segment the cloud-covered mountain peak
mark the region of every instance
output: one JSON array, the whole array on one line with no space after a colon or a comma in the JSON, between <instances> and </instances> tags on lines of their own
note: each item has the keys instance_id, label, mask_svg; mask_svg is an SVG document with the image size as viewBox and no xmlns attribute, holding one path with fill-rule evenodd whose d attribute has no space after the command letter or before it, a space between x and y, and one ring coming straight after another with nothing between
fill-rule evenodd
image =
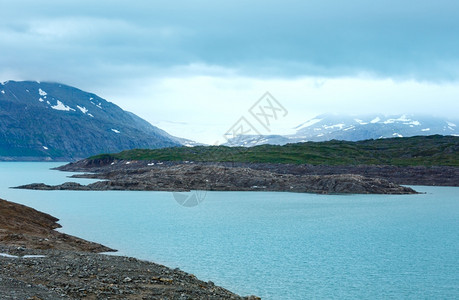
<instances>
[{"instance_id":1,"label":"cloud-covered mountain peak","mask_svg":"<svg viewBox=\"0 0 459 300\"><path fill-rule=\"evenodd\" d=\"M314 141L340 140L355 141L370 139L375 139L399 137L407 137L421 135L459 135L458 120L453 120L444 118L428 116L407 114L391 115L376 114L368 115L349 115L323 114L310 119L295 127L296 133L292 135L278 136L280 135L262 136L252 136L238 137L237 145L231 143L235 141L230 141L229 145L249 146L253 146L261 144L282 144L299 142Z\"/></svg>"}]
</instances>

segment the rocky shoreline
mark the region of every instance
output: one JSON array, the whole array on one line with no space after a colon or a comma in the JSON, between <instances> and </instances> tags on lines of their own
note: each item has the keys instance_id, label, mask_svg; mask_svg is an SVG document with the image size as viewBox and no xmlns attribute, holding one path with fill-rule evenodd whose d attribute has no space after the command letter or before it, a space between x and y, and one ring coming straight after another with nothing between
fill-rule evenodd
<instances>
[{"instance_id":1,"label":"rocky shoreline","mask_svg":"<svg viewBox=\"0 0 459 300\"><path fill-rule=\"evenodd\" d=\"M82 251L96 253L117 251L107 247L56 231L61 225L57 223L58 219L50 215L38 211L29 207L0 199L0 244L7 245L23 248L44 249L52 249L76 251Z\"/></svg>"},{"instance_id":2,"label":"rocky shoreline","mask_svg":"<svg viewBox=\"0 0 459 300\"><path fill-rule=\"evenodd\" d=\"M129 190L152 191L175 191L180 192L194 190L229 191L275 191L325 194L416 194L413 189L396 184L381 178L375 178L352 174L313 175L281 173L277 170L263 169L244 166L235 166L216 164L183 162L185 163L145 162L113 161L104 165L92 166L87 163L85 167L81 162L64 166L57 169L76 171L89 171L95 173L75 175L72 177L102 179L104 180L83 186L74 182L68 182L60 185L52 186L41 183L28 184L16 187L22 189L47 190Z\"/></svg>"},{"instance_id":3,"label":"rocky shoreline","mask_svg":"<svg viewBox=\"0 0 459 300\"><path fill-rule=\"evenodd\" d=\"M28 207L0 199L0 299L125 299L260 299L255 296L241 297L212 283L199 280L193 274L189 274L177 269L173 269L154 263L127 257L99 254L97 252L116 251L107 247L54 231L58 226L56 218Z\"/></svg>"},{"instance_id":4,"label":"rocky shoreline","mask_svg":"<svg viewBox=\"0 0 459 300\"><path fill-rule=\"evenodd\" d=\"M212 283L199 280L193 274L189 274L178 269L171 269L161 265L128 257L58 250L40 250L7 246L0 244L0 299L133 299L260 299L254 296L241 297Z\"/></svg>"}]
</instances>

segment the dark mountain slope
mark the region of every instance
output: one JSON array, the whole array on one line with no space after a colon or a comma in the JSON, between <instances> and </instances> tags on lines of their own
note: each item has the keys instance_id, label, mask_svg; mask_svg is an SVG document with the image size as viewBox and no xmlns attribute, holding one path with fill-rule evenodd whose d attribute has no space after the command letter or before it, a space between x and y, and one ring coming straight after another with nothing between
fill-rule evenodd
<instances>
[{"instance_id":1,"label":"dark mountain slope","mask_svg":"<svg viewBox=\"0 0 459 300\"><path fill-rule=\"evenodd\" d=\"M9 81L0 85L0 159L7 160L71 160L96 154L138 148L157 148L179 146L179 141L162 130L155 127L133 114L125 111L116 105L97 96L72 87L57 83L21 82Z\"/></svg>"}]
</instances>

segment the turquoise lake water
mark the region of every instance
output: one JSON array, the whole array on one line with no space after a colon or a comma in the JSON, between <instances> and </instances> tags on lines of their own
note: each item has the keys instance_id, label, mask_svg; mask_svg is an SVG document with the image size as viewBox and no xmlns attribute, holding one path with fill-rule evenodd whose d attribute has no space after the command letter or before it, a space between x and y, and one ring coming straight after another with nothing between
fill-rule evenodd
<instances>
[{"instance_id":1,"label":"turquoise lake water","mask_svg":"<svg viewBox=\"0 0 459 300\"><path fill-rule=\"evenodd\" d=\"M31 206L60 218L61 231L103 244L119 250L121 254L149 260L192 273L202 280L210 280L239 294L255 294L265 299L388 299L459 299L459 188L439 187L414 187L425 194L403 196L369 195L322 195L266 192L208 192L201 205L191 208L180 206L169 192L134 192L36 191L14 190L7 187L36 182L56 184L68 181L68 173L48 170L57 163L0 163L0 198ZM93 180L71 179L83 183L89 183Z\"/></svg>"}]
</instances>

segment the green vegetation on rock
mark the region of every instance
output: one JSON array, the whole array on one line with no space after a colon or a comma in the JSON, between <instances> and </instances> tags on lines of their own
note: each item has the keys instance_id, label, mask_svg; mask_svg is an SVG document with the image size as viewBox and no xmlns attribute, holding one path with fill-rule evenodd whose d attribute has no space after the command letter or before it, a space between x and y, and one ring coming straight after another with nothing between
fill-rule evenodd
<instances>
[{"instance_id":1,"label":"green vegetation on rock","mask_svg":"<svg viewBox=\"0 0 459 300\"><path fill-rule=\"evenodd\" d=\"M408 166L459 166L459 137L434 135L432 136L421 136L405 138L370 140L355 142L342 141L312 142L289 144L283 146L269 145L262 145L249 148L239 147L213 146L179 147L156 149L136 149L113 154L103 154L91 157L90 159L154 160L161 161L241 162L266 163L280 163L326 165L385 165Z\"/></svg>"}]
</instances>

